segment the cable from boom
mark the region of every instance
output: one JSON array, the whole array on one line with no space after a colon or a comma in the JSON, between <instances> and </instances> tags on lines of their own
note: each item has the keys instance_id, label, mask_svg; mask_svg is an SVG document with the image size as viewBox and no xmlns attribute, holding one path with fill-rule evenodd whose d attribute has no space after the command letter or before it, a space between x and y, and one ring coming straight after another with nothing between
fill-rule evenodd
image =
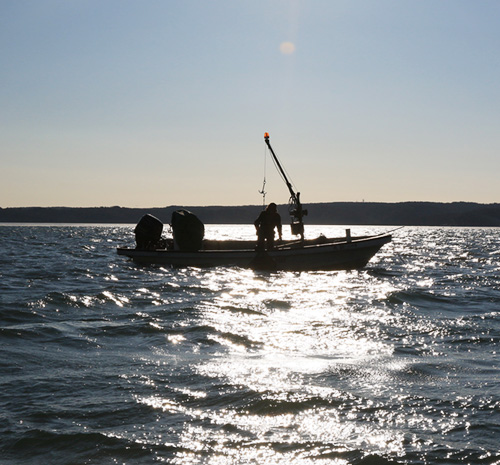
<instances>
[{"instance_id":1,"label":"cable from boom","mask_svg":"<svg viewBox=\"0 0 500 465\"><path fill-rule=\"evenodd\" d=\"M267 192L265 191L266 179L266 155L267 155L265 151L264 152L264 173L262 189L262 190L257 191L263 196L263 209L265 209L266 205L266 194Z\"/></svg>"}]
</instances>

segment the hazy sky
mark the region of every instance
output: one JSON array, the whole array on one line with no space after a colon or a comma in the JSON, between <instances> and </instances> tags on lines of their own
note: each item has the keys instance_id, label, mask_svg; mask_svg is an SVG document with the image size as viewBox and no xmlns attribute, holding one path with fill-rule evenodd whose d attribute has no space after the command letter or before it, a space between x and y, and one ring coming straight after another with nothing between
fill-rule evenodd
<instances>
[{"instance_id":1,"label":"hazy sky","mask_svg":"<svg viewBox=\"0 0 500 465\"><path fill-rule=\"evenodd\" d=\"M271 143L305 202L354 201L398 202L407 200L500 202L500 2L496 0L160 0L0 0L0 206L125 206L132 207L260 204L263 175L267 172L267 200L285 204L289 194L266 155L263 132L271 133Z\"/></svg>"}]
</instances>

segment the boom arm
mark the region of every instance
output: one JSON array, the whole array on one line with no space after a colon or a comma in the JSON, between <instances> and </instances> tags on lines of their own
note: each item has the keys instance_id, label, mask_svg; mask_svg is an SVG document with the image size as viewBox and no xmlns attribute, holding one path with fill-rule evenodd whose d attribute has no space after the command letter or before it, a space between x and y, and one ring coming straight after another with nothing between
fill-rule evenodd
<instances>
[{"instance_id":1,"label":"boom arm","mask_svg":"<svg viewBox=\"0 0 500 465\"><path fill-rule=\"evenodd\" d=\"M294 208L290 212L292 219L292 234L296 235L300 235L302 240L304 239L304 231L303 216L307 215L307 210L304 210L300 201L300 192L295 193L292 186L271 145L269 139L269 133L266 132L264 136L265 141L272 155L276 165L282 176L287 186L291 196L290 198L294 205Z\"/></svg>"}]
</instances>

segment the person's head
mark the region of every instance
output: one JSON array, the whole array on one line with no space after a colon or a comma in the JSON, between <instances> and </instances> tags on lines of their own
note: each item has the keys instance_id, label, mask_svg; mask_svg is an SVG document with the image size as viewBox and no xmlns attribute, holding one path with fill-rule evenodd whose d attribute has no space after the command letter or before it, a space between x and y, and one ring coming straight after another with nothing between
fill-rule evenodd
<instances>
[{"instance_id":1,"label":"person's head","mask_svg":"<svg viewBox=\"0 0 500 465\"><path fill-rule=\"evenodd\" d=\"M274 203L270 203L267 208L266 210L272 213L276 213L277 211L277 205Z\"/></svg>"}]
</instances>

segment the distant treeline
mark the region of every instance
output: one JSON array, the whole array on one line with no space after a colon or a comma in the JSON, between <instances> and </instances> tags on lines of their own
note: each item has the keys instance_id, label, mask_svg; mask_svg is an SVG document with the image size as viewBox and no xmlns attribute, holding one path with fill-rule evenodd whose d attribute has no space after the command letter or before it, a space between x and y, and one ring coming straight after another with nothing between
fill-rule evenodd
<instances>
[{"instance_id":1,"label":"distant treeline","mask_svg":"<svg viewBox=\"0 0 500 465\"><path fill-rule=\"evenodd\" d=\"M308 215L304 221L309 224L354 225L449 226L500 226L500 204L484 204L461 202L448 203L418 202L386 203L335 202L306 204ZM162 208L130 208L114 206L109 207L74 208L70 207L42 207L0 208L0 222L61 223L137 223L144 214L149 213L160 219L163 223L168 224L173 210L184 209L194 212L205 224L251 224L258 215L263 206L170 206ZM284 222L288 222L287 205L280 205L279 209Z\"/></svg>"}]
</instances>

